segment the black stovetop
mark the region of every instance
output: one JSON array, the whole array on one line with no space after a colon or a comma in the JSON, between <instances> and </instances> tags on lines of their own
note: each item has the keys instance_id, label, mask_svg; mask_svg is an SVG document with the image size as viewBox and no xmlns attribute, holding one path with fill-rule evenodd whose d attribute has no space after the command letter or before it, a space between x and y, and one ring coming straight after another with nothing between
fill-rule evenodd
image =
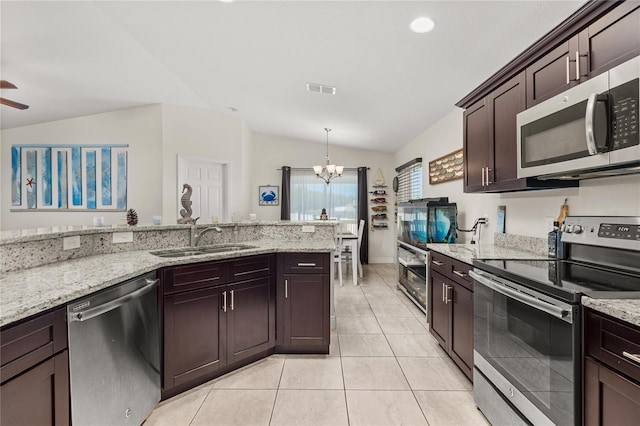
<instances>
[{"instance_id":1,"label":"black stovetop","mask_svg":"<svg viewBox=\"0 0 640 426\"><path fill-rule=\"evenodd\" d=\"M575 261L551 259L547 260L473 260L473 266L514 282L534 289L548 295L565 301L569 303L579 303L581 295L585 295L595 298L627 298L640 299L640 274Z\"/></svg>"}]
</instances>

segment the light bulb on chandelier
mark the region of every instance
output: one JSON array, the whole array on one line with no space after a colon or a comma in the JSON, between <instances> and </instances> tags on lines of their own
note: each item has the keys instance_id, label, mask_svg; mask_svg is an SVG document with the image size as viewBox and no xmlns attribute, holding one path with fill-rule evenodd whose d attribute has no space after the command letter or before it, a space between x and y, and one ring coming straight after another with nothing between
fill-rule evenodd
<instances>
[{"instance_id":1,"label":"light bulb on chandelier","mask_svg":"<svg viewBox=\"0 0 640 426\"><path fill-rule=\"evenodd\" d=\"M339 166L334 164L330 164L329 149L328 137L331 130L330 128L323 128L326 132L326 166L318 165L313 166L313 169L317 177L322 179L328 184L337 177L341 176L345 166Z\"/></svg>"}]
</instances>

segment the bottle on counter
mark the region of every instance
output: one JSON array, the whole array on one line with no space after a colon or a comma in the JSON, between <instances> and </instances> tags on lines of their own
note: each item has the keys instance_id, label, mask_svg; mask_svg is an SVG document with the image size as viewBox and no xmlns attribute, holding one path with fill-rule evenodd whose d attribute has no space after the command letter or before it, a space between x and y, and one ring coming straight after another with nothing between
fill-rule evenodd
<instances>
[{"instance_id":1,"label":"bottle on counter","mask_svg":"<svg viewBox=\"0 0 640 426\"><path fill-rule=\"evenodd\" d=\"M553 230L548 233L548 256L551 257L556 258L558 253L557 252L559 241L559 222L555 220L553 226L554 226Z\"/></svg>"}]
</instances>

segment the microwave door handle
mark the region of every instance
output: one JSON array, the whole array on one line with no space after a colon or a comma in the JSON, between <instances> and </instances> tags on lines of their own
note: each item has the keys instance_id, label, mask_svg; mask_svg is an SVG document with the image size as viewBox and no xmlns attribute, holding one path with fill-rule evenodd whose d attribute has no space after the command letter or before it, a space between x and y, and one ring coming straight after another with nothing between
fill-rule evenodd
<instances>
[{"instance_id":1,"label":"microwave door handle","mask_svg":"<svg viewBox=\"0 0 640 426\"><path fill-rule=\"evenodd\" d=\"M596 131L595 127L596 117L596 104L599 102L606 102L608 96L604 95L600 95L596 93L593 93L589 95L586 107L585 118L585 134L589 155L596 155L606 150L606 139L603 147L599 148L596 138Z\"/></svg>"}]
</instances>

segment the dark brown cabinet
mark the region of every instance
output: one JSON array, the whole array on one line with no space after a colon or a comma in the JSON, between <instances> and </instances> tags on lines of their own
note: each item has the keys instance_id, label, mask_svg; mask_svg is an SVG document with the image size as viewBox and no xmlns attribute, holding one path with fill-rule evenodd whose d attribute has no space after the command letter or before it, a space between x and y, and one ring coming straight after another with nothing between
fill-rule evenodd
<instances>
[{"instance_id":1,"label":"dark brown cabinet","mask_svg":"<svg viewBox=\"0 0 640 426\"><path fill-rule=\"evenodd\" d=\"M428 315L431 333L467 377L472 381L473 359L473 282L467 273L472 266L441 254L431 251L430 255L429 292L429 299Z\"/></svg>"},{"instance_id":2,"label":"dark brown cabinet","mask_svg":"<svg viewBox=\"0 0 640 426\"><path fill-rule=\"evenodd\" d=\"M636 2L625 2L588 25L578 33L563 41L526 68L527 96L526 107L531 107L578 84L606 71L640 54L640 5Z\"/></svg>"},{"instance_id":3,"label":"dark brown cabinet","mask_svg":"<svg viewBox=\"0 0 640 426\"><path fill-rule=\"evenodd\" d=\"M284 253L279 258L279 270L277 290L278 306L278 331L277 352L287 352L329 353L330 340L330 279L329 275L331 258L328 253Z\"/></svg>"},{"instance_id":4,"label":"dark brown cabinet","mask_svg":"<svg viewBox=\"0 0 640 426\"><path fill-rule=\"evenodd\" d=\"M640 328L585 308L583 333L585 356L583 365L584 383L583 401L585 425L636 425L640 416Z\"/></svg>"},{"instance_id":5,"label":"dark brown cabinet","mask_svg":"<svg viewBox=\"0 0 640 426\"><path fill-rule=\"evenodd\" d=\"M164 294L164 362L163 397L167 397L226 372L234 365L238 365L250 358L273 349L275 345L275 255L259 255L228 261L213 262L166 268L162 271ZM176 288L188 288L192 290L177 292Z\"/></svg>"},{"instance_id":6,"label":"dark brown cabinet","mask_svg":"<svg viewBox=\"0 0 640 426\"><path fill-rule=\"evenodd\" d=\"M3 328L0 335L1 347L0 357L1 363L0 374L2 383L0 387L0 423L4 425L19 424L45 424L66 425L70 423L69 373L65 311L63 307L48 313L37 315L18 324Z\"/></svg>"}]
</instances>

